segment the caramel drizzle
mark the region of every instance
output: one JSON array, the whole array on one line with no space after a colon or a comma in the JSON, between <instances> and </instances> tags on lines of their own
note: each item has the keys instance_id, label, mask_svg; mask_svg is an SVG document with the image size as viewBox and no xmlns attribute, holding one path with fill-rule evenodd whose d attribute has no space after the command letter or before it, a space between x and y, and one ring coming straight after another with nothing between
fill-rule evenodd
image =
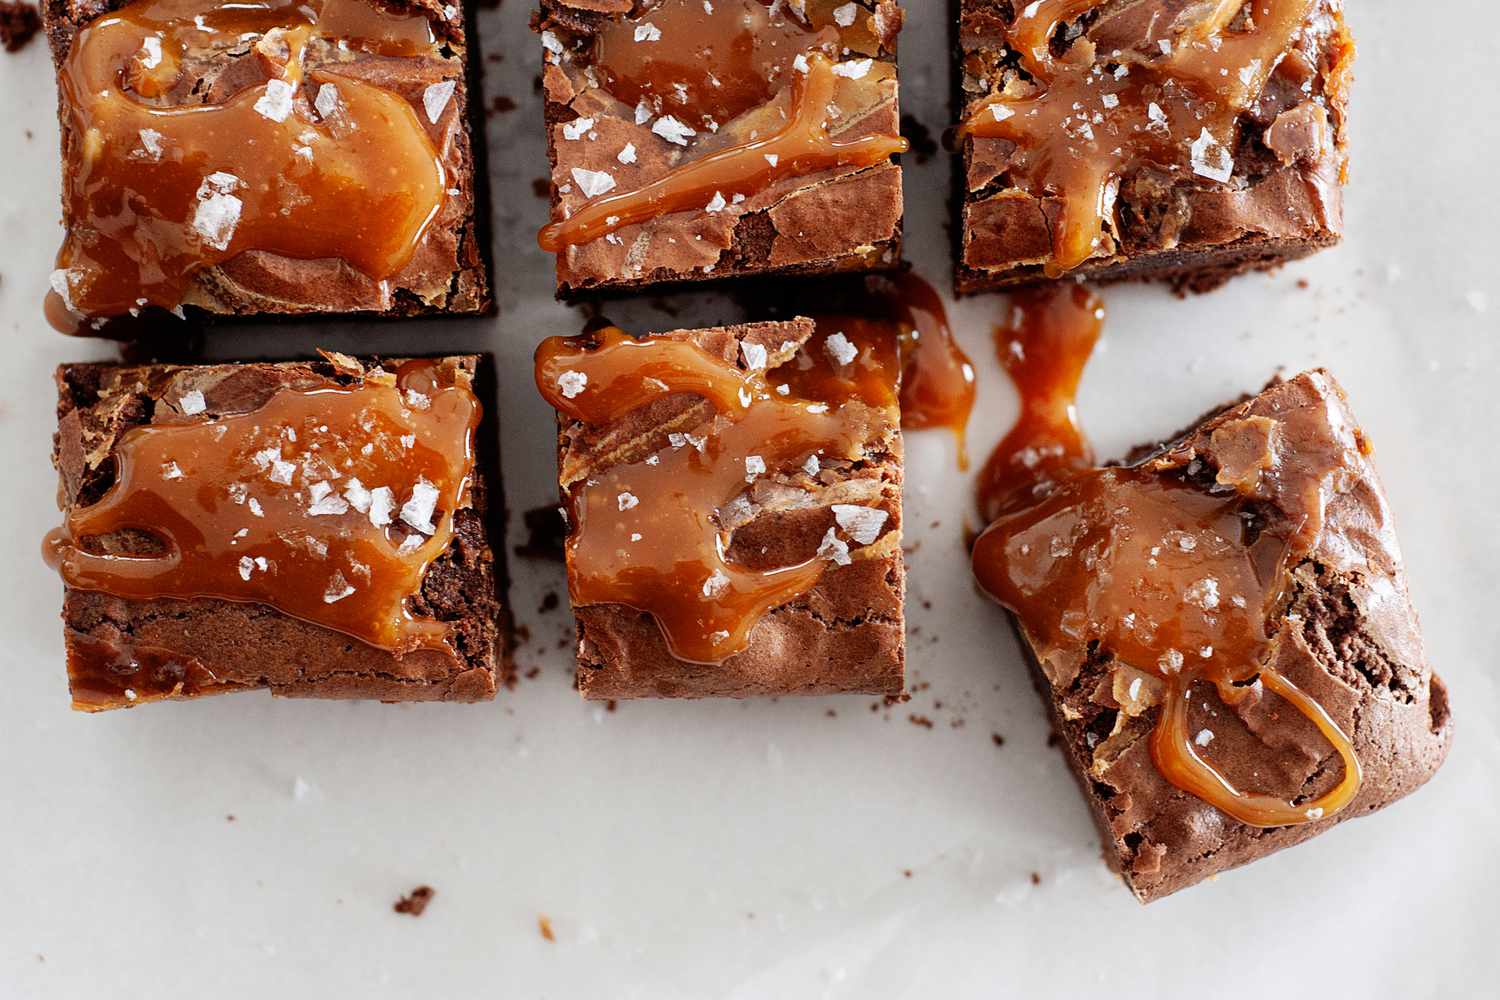
<instances>
[{"instance_id":1,"label":"caramel drizzle","mask_svg":"<svg viewBox=\"0 0 1500 1000\"><path fill-rule=\"evenodd\" d=\"M379 54L410 55L433 46L425 17L396 18L358 0L205 5L187 0L140 0L79 30L58 78L72 133L64 190L71 228L58 256L47 315L68 333L81 317L119 316L149 306L176 309L193 274L253 249L299 259L339 258L373 279L385 280L408 264L447 197L445 171L432 139L407 99L327 66L304 72L304 54L315 39L337 40ZM190 49L258 33L254 56L265 79L213 104L155 104L174 96Z\"/></svg>"},{"instance_id":2,"label":"caramel drizzle","mask_svg":"<svg viewBox=\"0 0 1500 1000\"><path fill-rule=\"evenodd\" d=\"M991 459L981 486L981 508L996 518L973 546L973 570L981 589L1018 616L1042 659L1097 643L1122 663L1161 681L1165 699L1149 747L1162 778L1245 824L1263 827L1295 825L1332 816L1356 797L1363 775L1351 741L1322 706L1269 665L1273 645L1262 627L1277 605L1300 539L1296 530L1245 537L1242 497L1211 494L1140 468L1090 468L1092 453L1075 422L1073 397L1103 313L1090 293L1056 287L1020 301L1017 315L996 338L1023 399L1023 416ZM1257 682L1311 721L1344 761L1344 776L1330 792L1303 803L1240 789L1200 753L1189 729L1189 703L1197 684L1212 683L1225 705L1238 704ZM1023 353L1009 350L1017 332Z\"/></svg>"},{"instance_id":3,"label":"caramel drizzle","mask_svg":"<svg viewBox=\"0 0 1500 1000\"><path fill-rule=\"evenodd\" d=\"M1107 52L1095 63L1092 43L1081 37L1059 60L1049 46L1059 26L1099 6L1102 0L1042 0L1024 7L1006 34L1035 86L1013 85L974 104L958 130L961 137L1011 140L1018 147L1009 172L1032 196L1058 195L1063 200L1060 216L1052 225L1052 256L1043 265L1046 275L1058 278L1098 252L1120 178L1138 164L1149 162L1182 170L1198 158L1216 157L1208 175L1229 168L1221 161L1234 149L1236 116L1251 106L1309 18L1318 0L1220 0L1202 20L1168 43L1171 52L1150 60ZM1248 1L1253 6L1250 26L1242 32L1225 30Z\"/></svg>"},{"instance_id":4,"label":"caramel drizzle","mask_svg":"<svg viewBox=\"0 0 1500 1000\"><path fill-rule=\"evenodd\" d=\"M832 62L820 52L807 55L807 72L791 74L791 113L785 127L772 135L723 149L677 167L643 187L597 198L566 219L548 224L538 234L540 248L556 254L569 246L590 242L628 226L680 211L704 208L715 195L752 194L783 178L804 175L846 166L868 167L909 149L908 141L898 136L866 136L845 142L834 141L827 126L836 81Z\"/></svg>"},{"instance_id":5,"label":"caramel drizzle","mask_svg":"<svg viewBox=\"0 0 1500 1000\"><path fill-rule=\"evenodd\" d=\"M353 388L331 382L307 388L281 388L255 411L207 418L175 418L129 429L115 446L116 479L98 502L69 509L63 526L50 532L43 553L69 586L134 600L211 598L264 605L395 653L448 646L447 625L413 616L406 602L419 594L428 566L448 549L454 533L454 511L468 500L480 404L467 385L438 385L439 372L429 362L412 362L388 383L367 381ZM124 534L150 536L150 548L117 541Z\"/></svg>"},{"instance_id":6,"label":"caramel drizzle","mask_svg":"<svg viewBox=\"0 0 1500 1000\"><path fill-rule=\"evenodd\" d=\"M947 429L955 438L959 470L968 469L966 429L976 396L975 373L969 358L955 340L940 296L930 284L912 272L904 272L891 279L892 303L899 319L902 363L900 399L902 427L912 429Z\"/></svg>"},{"instance_id":7,"label":"caramel drizzle","mask_svg":"<svg viewBox=\"0 0 1500 1000\"><path fill-rule=\"evenodd\" d=\"M691 392L709 401L718 413L695 433L674 437L672 446L639 460L598 471L572 490L568 499L572 532L566 542L570 595L575 606L617 604L653 615L673 656L688 662L719 664L748 646L754 626L771 609L793 600L816 585L827 564L821 553L799 564L766 570L748 568L728 558L732 535L718 524L718 513L760 474L788 473L823 454L839 457L857 453L862 443L855 429L830 403L802 398L792 392L795 380L773 384L762 370L742 370L711 355L691 342L652 338L637 340L614 327L586 338L548 338L536 353L536 381L541 394L564 415L588 424L604 426L629 411L675 392Z\"/></svg>"},{"instance_id":8,"label":"caramel drizzle","mask_svg":"<svg viewBox=\"0 0 1500 1000\"><path fill-rule=\"evenodd\" d=\"M1058 483L1093 466L1094 453L1077 419L1076 401L1079 382L1103 327L1104 303L1086 285L1076 284L1063 291L1044 289L1015 293L1006 322L994 328L997 357L1019 392L1021 415L987 460L976 487L979 511L987 524L1009 506L1032 502Z\"/></svg>"}]
</instances>

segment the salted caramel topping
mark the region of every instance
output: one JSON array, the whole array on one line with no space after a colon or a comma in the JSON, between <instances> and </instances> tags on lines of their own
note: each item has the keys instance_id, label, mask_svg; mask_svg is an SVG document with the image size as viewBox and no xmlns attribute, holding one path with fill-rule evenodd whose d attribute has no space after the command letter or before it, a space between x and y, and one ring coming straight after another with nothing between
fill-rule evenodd
<instances>
[{"instance_id":1,"label":"salted caramel topping","mask_svg":"<svg viewBox=\"0 0 1500 1000\"><path fill-rule=\"evenodd\" d=\"M1052 224L1052 257L1043 264L1047 275L1057 277L1108 249L1104 228L1113 225L1113 207L1121 176L1149 164L1182 177L1197 176L1223 184L1233 175L1238 115L1253 106L1312 15L1318 0L1209 0L1152 20L1137 49L1095 46L1092 25L1056 56L1052 43L1060 27L1103 5L1101 0L1041 0L1019 8L1006 37L1027 77L1013 76L991 95L971 105L959 130L962 137L1008 140L1015 145L1007 170L1011 183L1035 197L1061 199L1060 214Z\"/></svg>"},{"instance_id":2,"label":"salted caramel topping","mask_svg":"<svg viewBox=\"0 0 1500 1000\"><path fill-rule=\"evenodd\" d=\"M600 470L573 488L569 500L570 535L567 541L571 600L577 605L621 604L653 615L673 655L689 662L719 663L746 648L755 625L768 610L793 600L817 584L830 558L847 563L851 541L866 545L875 540L842 536L843 527L831 528L819 555L799 564L766 570L748 568L728 558L732 535L722 527L722 511L760 477L814 476L820 455L846 457L862 447L857 429L839 410L851 398L887 406L894 398L894 375L899 364L889 337L861 343L859 326L834 331L854 346L857 357L840 360L843 344L826 331L768 379L763 367L738 368L685 341L654 338L637 340L612 327L582 338L550 338L536 352L536 382L543 396L562 413L590 424L605 424L668 393L691 392L710 401L718 413L694 432L669 434L668 446L640 460ZM890 347L889 355L878 357L882 342Z\"/></svg>"},{"instance_id":3,"label":"salted caramel topping","mask_svg":"<svg viewBox=\"0 0 1500 1000\"><path fill-rule=\"evenodd\" d=\"M1020 414L1016 423L991 454L979 478L977 488L978 508L987 524L1012 505L1030 503L1060 482L1093 466L1094 454L1077 420L1075 399L1079 382L1102 329L1104 310L1102 301L1085 285L1076 284L1018 292L1011 296L1011 307L1005 321L994 329L997 358L1014 383L1020 397Z\"/></svg>"},{"instance_id":4,"label":"salted caramel topping","mask_svg":"<svg viewBox=\"0 0 1500 1000\"><path fill-rule=\"evenodd\" d=\"M911 429L946 429L954 434L960 470L968 469L966 429L975 398L975 373L969 358L955 341L941 297L929 283L910 271L891 279L893 305L899 319L902 366L900 397L902 426Z\"/></svg>"},{"instance_id":5,"label":"salted caramel topping","mask_svg":"<svg viewBox=\"0 0 1500 1000\"><path fill-rule=\"evenodd\" d=\"M874 165L908 149L908 141L898 136L868 135L842 142L835 140L827 129L836 81L834 64L819 51L805 57L806 72L792 71L790 112L785 127L769 135L724 148L681 165L641 188L596 197L573 215L542 228L537 239L542 249L555 253L573 245L590 242L623 228L671 213L695 209L750 196L777 180L841 167Z\"/></svg>"},{"instance_id":6,"label":"salted caramel topping","mask_svg":"<svg viewBox=\"0 0 1500 1000\"><path fill-rule=\"evenodd\" d=\"M59 74L62 104L74 140L66 148L65 197L70 228L57 259L47 311L54 324L71 333L79 321L134 313L147 306L178 308L193 274L255 249L299 259L339 258L374 279L387 279L408 263L446 197L445 170L424 122L407 98L364 81L340 66L356 56L413 55L436 51L426 17L392 15L364 0L259 0L249 3L141 0L80 28ZM205 51L246 50L204 93L193 92L191 67Z\"/></svg>"},{"instance_id":7,"label":"salted caramel topping","mask_svg":"<svg viewBox=\"0 0 1500 1000\"><path fill-rule=\"evenodd\" d=\"M259 408L247 413L204 415L201 393L184 412L127 430L115 448L115 481L96 503L71 508L62 527L49 534L44 553L69 586L136 600L210 598L262 604L397 654L447 645L445 624L412 616L406 603L419 594L427 567L448 549L454 530L454 512L466 503L474 466L473 439L481 408L473 392L428 362L410 362L391 378L373 374L352 388L330 380L321 385L281 388ZM129 650L95 657L115 680L132 662Z\"/></svg>"},{"instance_id":8,"label":"salted caramel topping","mask_svg":"<svg viewBox=\"0 0 1500 1000\"><path fill-rule=\"evenodd\" d=\"M1149 749L1162 777L1239 821L1261 827L1299 824L1331 816L1354 799L1362 773L1348 736L1319 704L1271 666L1274 638L1265 631L1281 601L1291 565L1303 554L1307 541L1299 526L1269 525L1256 513L1260 476L1250 461L1217 477L1226 490L1211 491L1151 467L1091 468L1090 450L1072 417L1072 396L1103 314L1088 292L1070 290L1020 301L1018 315L998 342L1021 345L1008 365L1025 400L1022 419L991 462L984 486L993 492L980 504L998 515L973 546L973 570L982 589L1018 616L1041 662L1094 648L1116 661L1116 676L1126 668L1154 678L1165 692ZM1314 799L1296 802L1237 787L1213 765L1188 728L1189 701L1211 686L1224 704L1233 706L1261 688L1285 700L1315 725L1343 760L1343 775L1334 789Z\"/></svg>"}]
</instances>

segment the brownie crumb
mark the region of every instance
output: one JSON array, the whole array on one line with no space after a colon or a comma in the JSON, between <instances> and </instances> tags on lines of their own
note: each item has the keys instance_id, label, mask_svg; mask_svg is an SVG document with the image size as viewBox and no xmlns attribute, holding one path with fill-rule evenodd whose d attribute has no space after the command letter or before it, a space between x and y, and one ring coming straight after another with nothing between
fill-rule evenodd
<instances>
[{"instance_id":1,"label":"brownie crumb","mask_svg":"<svg viewBox=\"0 0 1500 1000\"><path fill-rule=\"evenodd\" d=\"M607 712L613 713L613 712L617 711L618 703L614 698L606 701L605 707Z\"/></svg>"},{"instance_id":2,"label":"brownie crumb","mask_svg":"<svg viewBox=\"0 0 1500 1000\"><path fill-rule=\"evenodd\" d=\"M830 708L825 711L825 716L831 718L837 718L837 713L835 709Z\"/></svg>"},{"instance_id":3,"label":"brownie crumb","mask_svg":"<svg viewBox=\"0 0 1500 1000\"><path fill-rule=\"evenodd\" d=\"M914 713L909 716L909 721L914 725L925 728L930 730L934 728L934 724L932 720L926 716Z\"/></svg>"},{"instance_id":4,"label":"brownie crumb","mask_svg":"<svg viewBox=\"0 0 1500 1000\"><path fill-rule=\"evenodd\" d=\"M901 133L910 143L912 154L917 164L926 163L938 150L938 145L929 127L911 114L902 114L900 121Z\"/></svg>"},{"instance_id":5,"label":"brownie crumb","mask_svg":"<svg viewBox=\"0 0 1500 1000\"><path fill-rule=\"evenodd\" d=\"M0 0L0 42L7 52L18 52L40 31L41 22L37 8L31 4L6 2Z\"/></svg>"},{"instance_id":6,"label":"brownie crumb","mask_svg":"<svg viewBox=\"0 0 1500 1000\"><path fill-rule=\"evenodd\" d=\"M1030 880L1032 885L1036 886L1041 884L1042 880L1041 876L1039 872L1034 871L1030 873Z\"/></svg>"},{"instance_id":7,"label":"brownie crumb","mask_svg":"<svg viewBox=\"0 0 1500 1000\"><path fill-rule=\"evenodd\" d=\"M233 814L227 814L225 817L226 821L231 823L236 822L237 817Z\"/></svg>"},{"instance_id":8,"label":"brownie crumb","mask_svg":"<svg viewBox=\"0 0 1500 1000\"><path fill-rule=\"evenodd\" d=\"M534 195L538 198L546 200L550 200L551 196L551 183L549 179L544 177L540 177L532 179L532 188Z\"/></svg>"},{"instance_id":9,"label":"brownie crumb","mask_svg":"<svg viewBox=\"0 0 1500 1000\"><path fill-rule=\"evenodd\" d=\"M520 557L559 561L564 559L563 543L567 533L561 510L555 504L530 509L523 513L523 520L527 530L527 540L513 549Z\"/></svg>"},{"instance_id":10,"label":"brownie crumb","mask_svg":"<svg viewBox=\"0 0 1500 1000\"><path fill-rule=\"evenodd\" d=\"M992 741L996 747L1003 747L1005 743L1005 738L997 732L993 732L992 735Z\"/></svg>"},{"instance_id":11,"label":"brownie crumb","mask_svg":"<svg viewBox=\"0 0 1500 1000\"><path fill-rule=\"evenodd\" d=\"M1055 748L1061 745L1061 740L1058 734L1054 731L1049 731L1046 741L1046 745L1050 748Z\"/></svg>"},{"instance_id":12,"label":"brownie crumb","mask_svg":"<svg viewBox=\"0 0 1500 1000\"><path fill-rule=\"evenodd\" d=\"M502 114L510 112L516 109L517 105L514 100L503 94L492 99L490 106L490 112Z\"/></svg>"},{"instance_id":13,"label":"brownie crumb","mask_svg":"<svg viewBox=\"0 0 1500 1000\"><path fill-rule=\"evenodd\" d=\"M913 871L910 869L903 869L903 876L908 879L913 877Z\"/></svg>"},{"instance_id":14,"label":"brownie crumb","mask_svg":"<svg viewBox=\"0 0 1500 1000\"><path fill-rule=\"evenodd\" d=\"M393 906L393 910L397 913L409 915L415 917L421 916L435 895L435 890L429 886L423 885L412 890L410 894L402 896Z\"/></svg>"},{"instance_id":15,"label":"brownie crumb","mask_svg":"<svg viewBox=\"0 0 1500 1000\"><path fill-rule=\"evenodd\" d=\"M524 675L525 679L531 680L536 679L540 674L542 670L538 667L533 667L526 671Z\"/></svg>"},{"instance_id":16,"label":"brownie crumb","mask_svg":"<svg viewBox=\"0 0 1500 1000\"><path fill-rule=\"evenodd\" d=\"M560 604L560 599L557 591L549 591L542 599L538 612L540 614L545 614L557 609Z\"/></svg>"},{"instance_id":17,"label":"brownie crumb","mask_svg":"<svg viewBox=\"0 0 1500 1000\"><path fill-rule=\"evenodd\" d=\"M556 939L550 920L545 914L538 916L537 921L538 929L540 934L545 940L555 943Z\"/></svg>"}]
</instances>

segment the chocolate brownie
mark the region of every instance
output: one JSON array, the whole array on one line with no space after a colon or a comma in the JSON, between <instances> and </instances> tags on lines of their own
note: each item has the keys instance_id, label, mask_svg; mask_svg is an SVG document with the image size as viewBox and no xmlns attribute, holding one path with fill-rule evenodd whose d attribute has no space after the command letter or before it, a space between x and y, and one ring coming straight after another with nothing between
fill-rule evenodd
<instances>
[{"instance_id":1,"label":"chocolate brownie","mask_svg":"<svg viewBox=\"0 0 1500 1000\"><path fill-rule=\"evenodd\" d=\"M648 341L695 345L710 362L753 379L764 373L774 397L838 423L840 443L811 450L801 445L773 458L771 434L734 441L734 424L700 393L668 392L606 420L589 423L562 414L559 427L560 486L571 518L566 558L577 626L577 687L589 699L737 697L840 693L899 694L904 682L904 570L901 546L902 444L894 385L899 368L893 338L861 340L855 326L798 320L652 334ZM727 657L679 656L662 618L675 614L679 642L697 628L745 629L741 649ZM615 602L592 600L600 570L587 559L608 559L616 535L621 543ZM763 578L806 572L802 584L752 610L747 595ZM690 533L705 525L723 552L717 571ZM550 368L550 378L575 379L565 391L585 400L597 379ZM722 491L709 499L692 477L727 471ZM736 601L747 608L709 626L701 622ZM780 437L795 437L796 415L781 414ZM851 396L843 375L863 381ZM665 567L666 580L652 576L649 567ZM741 419L748 424L758 420L754 407ZM590 490L609 494L590 504Z\"/></svg>"},{"instance_id":2,"label":"chocolate brownie","mask_svg":"<svg viewBox=\"0 0 1500 1000\"><path fill-rule=\"evenodd\" d=\"M815 274L892 268L899 261L902 212L901 171L890 157L901 150L895 47L903 13L894 0L767 5L753 0L543 0L535 24L544 45L543 87L551 173L552 222L539 237L544 248L557 254L558 295L762 274ZM583 226L592 205L602 217ZM812 108L812 93L827 97Z\"/></svg>"},{"instance_id":3,"label":"chocolate brownie","mask_svg":"<svg viewBox=\"0 0 1500 1000\"><path fill-rule=\"evenodd\" d=\"M1343 21L1341 0L1268 0L1239 4L1185 3L1178 0L1102 0L1096 3L1019 3L1012 0L954 0L957 28L955 102L961 158L957 188L956 288L962 295L1069 275L1097 280L1156 279L1199 292L1246 271L1273 267L1337 243L1342 233L1342 186L1346 171L1346 106L1354 46Z\"/></svg>"},{"instance_id":4,"label":"chocolate brownie","mask_svg":"<svg viewBox=\"0 0 1500 1000\"><path fill-rule=\"evenodd\" d=\"M65 238L53 276L48 316L62 328L100 329L105 321L150 308L236 316L477 314L491 311L482 133L474 101L475 53L461 7L430 0L276 0L265 10L181 0L47 0L42 16L58 70ZM132 212L115 210L126 199Z\"/></svg>"},{"instance_id":5,"label":"chocolate brownie","mask_svg":"<svg viewBox=\"0 0 1500 1000\"><path fill-rule=\"evenodd\" d=\"M492 411L489 361L475 355L409 362L363 361L331 354L316 362L133 366L78 364L58 368L59 408L54 453L64 525L49 537L49 559L65 576L63 616L74 707L90 711L253 688L287 696L422 701L488 700L510 675L504 556L488 543L503 514Z\"/></svg>"},{"instance_id":6,"label":"chocolate brownie","mask_svg":"<svg viewBox=\"0 0 1500 1000\"><path fill-rule=\"evenodd\" d=\"M1165 445L1139 449L1132 464L1095 475L1130 476L1178 511L1224 507L1226 521L1243 525L1239 536L1168 532L1151 551L1151 569L1132 574L1118 562L1119 532L1112 551L1089 546L1090 572L1105 600L1130 609L1128 628L1164 632L1178 625L1151 619L1155 561L1217 544L1274 574L1263 605L1242 596L1245 576L1209 575L1180 591L1180 613L1227 620L1244 613L1261 640L1259 661L1242 666L1248 673L1217 689L1204 677L1171 687L1207 649L1168 650L1160 668L1137 669L1085 629L1070 641L1053 613L1019 616L1015 622L1062 747L1101 830L1107 859L1143 903L1315 836L1347 818L1366 815L1413 791L1434 774L1448 752L1452 736L1447 690L1425 660L1417 617L1410 603L1393 521L1364 437L1337 382L1321 369L1273 383L1258 395L1219 411ZM1182 699L1182 735L1216 778L1215 796L1230 788L1254 790L1262 798L1239 792L1228 808L1259 808L1276 799L1272 817L1242 822L1162 775L1163 715L1174 697ZM1145 510L1147 493L1136 492L1134 501L1108 500L1093 509ZM1080 532L1052 542L1082 552L1089 537ZM1316 805L1342 789L1353 795L1328 813ZM1064 518L1105 518L1080 506L1060 512ZM1204 575L1212 554L1179 583ZM1358 762L1353 777L1336 741ZM1302 705L1273 689L1289 683ZM1026 538L1010 536L1009 559ZM1295 819L1273 815L1285 801ZM1289 553L1278 563L1266 554Z\"/></svg>"}]
</instances>

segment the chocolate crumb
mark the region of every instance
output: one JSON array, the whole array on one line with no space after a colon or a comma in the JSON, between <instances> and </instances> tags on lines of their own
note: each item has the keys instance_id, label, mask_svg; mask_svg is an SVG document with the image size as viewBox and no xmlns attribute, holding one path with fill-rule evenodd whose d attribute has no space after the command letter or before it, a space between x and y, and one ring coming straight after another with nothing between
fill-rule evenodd
<instances>
[{"instance_id":1,"label":"chocolate crumb","mask_svg":"<svg viewBox=\"0 0 1500 1000\"><path fill-rule=\"evenodd\" d=\"M613 699L609 699L605 705L606 711L612 713L616 711L618 707L618 702Z\"/></svg>"},{"instance_id":2,"label":"chocolate crumb","mask_svg":"<svg viewBox=\"0 0 1500 1000\"><path fill-rule=\"evenodd\" d=\"M1046 745L1050 748L1056 748L1061 744L1061 740L1058 734L1054 731L1049 731L1047 736Z\"/></svg>"},{"instance_id":3,"label":"chocolate crumb","mask_svg":"<svg viewBox=\"0 0 1500 1000\"><path fill-rule=\"evenodd\" d=\"M548 505L524 511L523 518L528 534L527 541L514 547L515 553L520 557L560 561L564 558L563 542L566 536L566 530L560 509L554 505Z\"/></svg>"},{"instance_id":4,"label":"chocolate crumb","mask_svg":"<svg viewBox=\"0 0 1500 1000\"><path fill-rule=\"evenodd\" d=\"M4 2L0 0L0 42L7 52L17 52L27 45L40 29L41 23L37 8L31 4Z\"/></svg>"},{"instance_id":5,"label":"chocolate crumb","mask_svg":"<svg viewBox=\"0 0 1500 1000\"><path fill-rule=\"evenodd\" d=\"M1032 886L1040 885L1042 880L1041 876L1038 872L1034 871L1030 873L1030 879Z\"/></svg>"},{"instance_id":6,"label":"chocolate crumb","mask_svg":"<svg viewBox=\"0 0 1500 1000\"><path fill-rule=\"evenodd\" d=\"M491 113L507 113L516 109L517 105L514 100L503 94L492 99L490 106Z\"/></svg>"},{"instance_id":7,"label":"chocolate crumb","mask_svg":"<svg viewBox=\"0 0 1500 1000\"><path fill-rule=\"evenodd\" d=\"M549 591L542 599L539 609L539 614L546 614L558 608L560 603L560 599L557 591Z\"/></svg>"},{"instance_id":8,"label":"chocolate crumb","mask_svg":"<svg viewBox=\"0 0 1500 1000\"><path fill-rule=\"evenodd\" d=\"M919 726L930 730L934 728L934 724L931 719L923 715L915 714L910 714L909 721L914 725Z\"/></svg>"},{"instance_id":9,"label":"chocolate crumb","mask_svg":"<svg viewBox=\"0 0 1500 1000\"><path fill-rule=\"evenodd\" d=\"M534 679L540 675L541 671L539 667L533 667L525 672L524 677L529 680Z\"/></svg>"},{"instance_id":10,"label":"chocolate crumb","mask_svg":"<svg viewBox=\"0 0 1500 1000\"><path fill-rule=\"evenodd\" d=\"M837 718L837 711L831 708L825 711L825 716L831 718Z\"/></svg>"},{"instance_id":11,"label":"chocolate crumb","mask_svg":"<svg viewBox=\"0 0 1500 1000\"><path fill-rule=\"evenodd\" d=\"M903 869L903 876L908 879L913 877L913 871L910 869Z\"/></svg>"},{"instance_id":12,"label":"chocolate crumb","mask_svg":"<svg viewBox=\"0 0 1500 1000\"><path fill-rule=\"evenodd\" d=\"M544 914L538 916L537 923L539 932L544 939L555 944L556 938L549 918Z\"/></svg>"},{"instance_id":13,"label":"chocolate crumb","mask_svg":"<svg viewBox=\"0 0 1500 1000\"><path fill-rule=\"evenodd\" d=\"M227 814L225 817L226 821L231 823L236 822L236 816L233 814Z\"/></svg>"},{"instance_id":14,"label":"chocolate crumb","mask_svg":"<svg viewBox=\"0 0 1500 1000\"><path fill-rule=\"evenodd\" d=\"M551 196L551 183L549 179L544 177L539 177L532 180L532 189L535 196L545 200L550 200Z\"/></svg>"},{"instance_id":15,"label":"chocolate crumb","mask_svg":"<svg viewBox=\"0 0 1500 1000\"><path fill-rule=\"evenodd\" d=\"M1003 747L1005 743L1005 738L997 732L992 733L992 741L996 747Z\"/></svg>"},{"instance_id":16,"label":"chocolate crumb","mask_svg":"<svg viewBox=\"0 0 1500 1000\"><path fill-rule=\"evenodd\" d=\"M926 163L938 150L938 145L930 129L913 115L902 114L900 120L901 134L909 140L915 161L919 164Z\"/></svg>"},{"instance_id":17,"label":"chocolate crumb","mask_svg":"<svg viewBox=\"0 0 1500 1000\"><path fill-rule=\"evenodd\" d=\"M397 913L409 915L415 917L421 916L435 895L435 890L429 886L421 885L411 891L409 895L402 896L393 906L393 910Z\"/></svg>"}]
</instances>

